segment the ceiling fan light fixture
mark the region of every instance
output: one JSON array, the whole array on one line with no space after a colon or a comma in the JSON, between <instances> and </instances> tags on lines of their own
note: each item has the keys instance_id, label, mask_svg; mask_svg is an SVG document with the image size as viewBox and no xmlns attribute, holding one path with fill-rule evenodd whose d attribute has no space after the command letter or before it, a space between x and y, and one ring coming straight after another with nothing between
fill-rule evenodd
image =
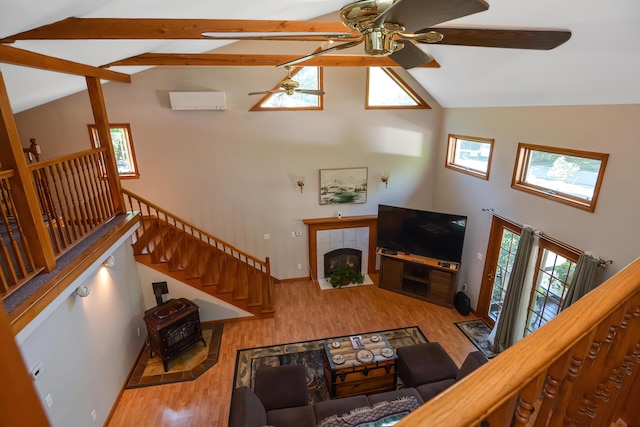
<instances>
[{"instance_id":1,"label":"ceiling fan light fixture","mask_svg":"<svg viewBox=\"0 0 640 427\"><path fill-rule=\"evenodd\" d=\"M369 55L380 56L387 56L391 54L395 51L402 48L402 43L397 43L394 39L394 33L386 31L385 29L377 28L363 34L364 46L364 52Z\"/></svg>"}]
</instances>

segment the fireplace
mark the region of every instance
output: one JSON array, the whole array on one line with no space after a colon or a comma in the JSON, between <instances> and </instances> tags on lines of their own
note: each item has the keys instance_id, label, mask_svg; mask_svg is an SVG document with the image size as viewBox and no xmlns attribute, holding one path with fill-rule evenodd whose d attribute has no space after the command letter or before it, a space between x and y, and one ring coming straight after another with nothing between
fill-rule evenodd
<instances>
[{"instance_id":1,"label":"fireplace","mask_svg":"<svg viewBox=\"0 0 640 427\"><path fill-rule=\"evenodd\" d=\"M362 216L321 218L302 220L308 226L309 244L309 261L311 278L319 282L329 275L325 271L324 254L339 248L355 248L362 251L360 271L365 275L376 272L377 268L376 246L377 226L377 215Z\"/></svg>"},{"instance_id":2,"label":"fireplace","mask_svg":"<svg viewBox=\"0 0 640 427\"><path fill-rule=\"evenodd\" d=\"M357 249L349 248L339 248L324 254L324 275L328 278L336 271L343 267L347 266L357 271L361 271L362 251Z\"/></svg>"}]
</instances>

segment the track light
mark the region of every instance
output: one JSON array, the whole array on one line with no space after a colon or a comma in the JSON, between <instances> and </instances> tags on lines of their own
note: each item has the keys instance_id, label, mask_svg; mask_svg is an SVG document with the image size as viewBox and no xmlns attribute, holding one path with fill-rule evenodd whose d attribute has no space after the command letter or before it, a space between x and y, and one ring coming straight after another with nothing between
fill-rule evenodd
<instances>
[{"instance_id":1,"label":"track light","mask_svg":"<svg viewBox=\"0 0 640 427\"><path fill-rule=\"evenodd\" d=\"M90 293L90 288L86 286L82 285L84 286L80 286L75 290L75 294L80 297L87 297Z\"/></svg>"},{"instance_id":2,"label":"track light","mask_svg":"<svg viewBox=\"0 0 640 427\"><path fill-rule=\"evenodd\" d=\"M104 266L110 268L115 266L116 264L113 255L109 255L105 260L103 263Z\"/></svg>"}]
</instances>

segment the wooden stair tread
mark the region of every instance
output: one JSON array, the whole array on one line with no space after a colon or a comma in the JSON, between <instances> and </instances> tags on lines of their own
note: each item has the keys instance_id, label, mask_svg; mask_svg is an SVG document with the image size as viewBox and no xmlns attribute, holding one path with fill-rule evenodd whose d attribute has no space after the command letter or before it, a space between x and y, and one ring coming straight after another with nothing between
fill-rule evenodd
<instances>
[{"instance_id":1,"label":"wooden stair tread","mask_svg":"<svg viewBox=\"0 0 640 427\"><path fill-rule=\"evenodd\" d=\"M252 314L249 318L258 317L273 317L275 311L263 305L264 272L231 254L211 245L197 237L157 217L147 216L142 219L143 225L132 239L135 257L137 261L186 284L228 303L236 306Z\"/></svg>"}]
</instances>

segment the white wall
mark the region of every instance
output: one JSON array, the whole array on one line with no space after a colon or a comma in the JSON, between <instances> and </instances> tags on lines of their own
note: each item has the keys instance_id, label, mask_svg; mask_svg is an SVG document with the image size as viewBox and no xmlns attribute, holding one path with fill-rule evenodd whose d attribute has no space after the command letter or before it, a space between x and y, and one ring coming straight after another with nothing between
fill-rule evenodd
<instances>
[{"instance_id":1,"label":"white wall","mask_svg":"<svg viewBox=\"0 0 640 427\"><path fill-rule=\"evenodd\" d=\"M593 251L605 259L612 259L615 263L606 269L605 277L609 277L637 258L639 253L640 228L637 223L640 204L637 188L637 161L640 157L638 138L640 134L640 105L623 106L589 106L450 109L445 110L442 134L439 139L440 158L444 159L448 133L491 138L496 138L489 182L442 167L438 169L435 191L435 208L469 215L460 282L469 284L468 292L475 308L482 278L484 260L477 259L477 254L485 255L492 217L491 213L482 212L481 208L492 208L499 215L514 221L541 229L544 233L585 251ZM518 142L549 146L608 153L609 157L595 213L591 213L510 188Z\"/></svg>"},{"instance_id":2,"label":"white wall","mask_svg":"<svg viewBox=\"0 0 640 427\"><path fill-rule=\"evenodd\" d=\"M164 301L174 298L186 298L197 304L199 308L199 314L201 322L230 319L251 316L252 314L225 302L182 282L168 276L141 263L136 263L140 280L144 302L144 306L145 310L155 307L157 304L153 290L152 283L157 282L167 282L167 286L169 293L163 296Z\"/></svg>"},{"instance_id":3,"label":"white wall","mask_svg":"<svg viewBox=\"0 0 640 427\"><path fill-rule=\"evenodd\" d=\"M270 257L274 276L280 279L308 276L308 242L303 219L333 216L339 208L319 205L319 168L368 167L369 183L367 203L339 205L343 216L377 213L378 203L427 209L431 207L436 164L435 154L442 110L422 89L414 87L434 109L430 110L364 110L366 68L330 67L324 69L324 111L248 112L260 97L246 95L250 91L269 89L283 79L284 70L273 67L166 67L152 69L133 76L131 84L110 83L103 86L110 123L131 123L141 179L122 181L124 187L164 207L239 248L261 258ZM47 158L90 148L87 125L93 121L87 93L81 93L16 115L19 131L23 141L36 136ZM224 111L174 111L170 108L168 91L217 90L226 92L228 109ZM383 171L392 171L388 189L379 181ZM296 184L299 174L307 177L302 195ZM292 231L303 231L302 237L291 237ZM271 240L263 240L263 234L270 234Z\"/></svg>"},{"instance_id":4,"label":"white wall","mask_svg":"<svg viewBox=\"0 0 640 427\"><path fill-rule=\"evenodd\" d=\"M144 306L130 239L128 238L112 249L116 264L115 268L102 267L99 261L84 273L83 277L68 287L62 295L16 337L28 371L32 371L39 363L43 364L44 370L34 383L51 425L61 427L103 425L142 347L146 334L143 318ZM90 287L90 294L83 299L72 293L80 284ZM49 394L54 404L49 409L44 399ZM91 412L95 409L97 417L96 422L92 421ZM141 329L141 335L137 335L137 328Z\"/></svg>"}]
</instances>

